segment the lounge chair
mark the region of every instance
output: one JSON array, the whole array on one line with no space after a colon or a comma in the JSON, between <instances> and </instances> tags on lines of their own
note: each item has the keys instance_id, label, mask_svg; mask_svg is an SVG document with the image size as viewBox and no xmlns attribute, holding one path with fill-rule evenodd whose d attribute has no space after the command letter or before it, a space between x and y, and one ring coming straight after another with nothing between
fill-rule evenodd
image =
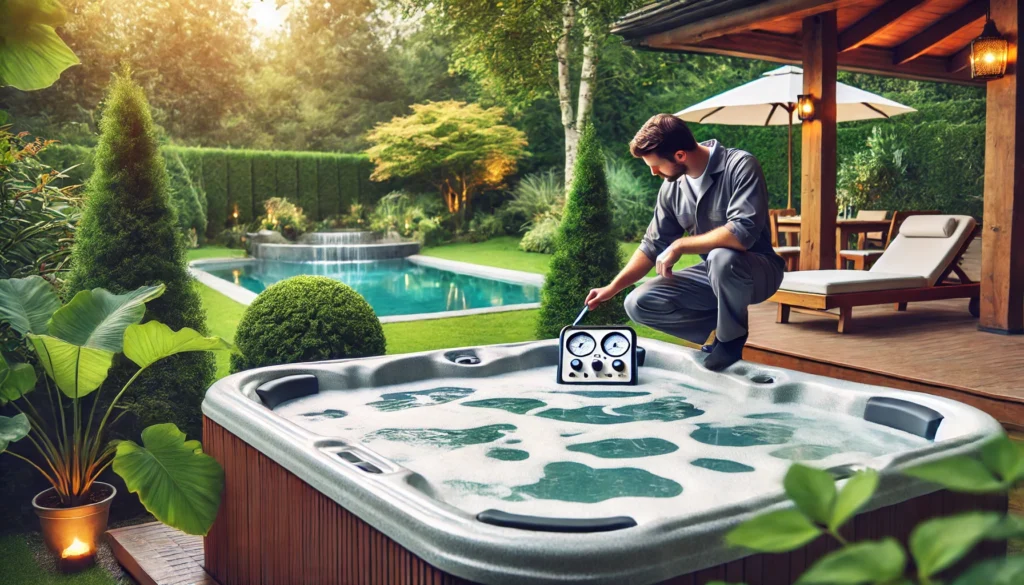
<instances>
[{"instance_id":1,"label":"lounge chair","mask_svg":"<svg viewBox=\"0 0 1024 585\"><path fill-rule=\"evenodd\" d=\"M795 271L799 269L800 246L794 246L788 245L788 234L783 234L779 232L778 217L796 216L795 209L773 209L769 211L769 217L771 240L774 251L786 261L787 271Z\"/></svg>"},{"instance_id":2,"label":"lounge chair","mask_svg":"<svg viewBox=\"0 0 1024 585\"><path fill-rule=\"evenodd\" d=\"M913 302L968 297L970 314L978 317L980 285L971 281L959 266L959 261L978 231L976 222L971 216L953 215L921 215L908 217L902 224L900 232L869 271L838 270L819 270L786 273L779 291L768 300L778 302L777 323L788 323L791 310L838 318L838 332L849 331L853 307L893 303L898 311L906 310L907 302ZM952 271L960 279L954 284L945 282ZM827 312L831 309L839 309L839 314Z\"/></svg>"},{"instance_id":3,"label":"lounge chair","mask_svg":"<svg viewBox=\"0 0 1024 585\"><path fill-rule=\"evenodd\" d=\"M861 234L861 242L858 249L844 250L839 251L840 265L837 267L845 269L847 261L852 261L854 270L864 270L869 269L898 234L900 227L907 217L915 215L939 215L940 211L895 211L891 219L889 228L882 249L866 249L864 242L865 234ZM869 217L865 219L876 219ZM886 212L876 212L882 214ZM857 218L860 219L860 213Z\"/></svg>"}]
</instances>

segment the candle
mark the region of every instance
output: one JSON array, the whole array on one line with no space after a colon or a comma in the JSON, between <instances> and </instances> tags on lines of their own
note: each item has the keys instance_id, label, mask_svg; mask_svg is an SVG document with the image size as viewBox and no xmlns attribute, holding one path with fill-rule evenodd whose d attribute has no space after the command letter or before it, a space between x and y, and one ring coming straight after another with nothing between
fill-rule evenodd
<instances>
[{"instance_id":1,"label":"candle","mask_svg":"<svg viewBox=\"0 0 1024 585\"><path fill-rule=\"evenodd\" d=\"M91 547L87 544L75 537L70 545L63 550L61 554L60 565L61 570L65 572L75 572L83 569L89 566L94 562L95 558Z\"/></svg>"}]
</instances>

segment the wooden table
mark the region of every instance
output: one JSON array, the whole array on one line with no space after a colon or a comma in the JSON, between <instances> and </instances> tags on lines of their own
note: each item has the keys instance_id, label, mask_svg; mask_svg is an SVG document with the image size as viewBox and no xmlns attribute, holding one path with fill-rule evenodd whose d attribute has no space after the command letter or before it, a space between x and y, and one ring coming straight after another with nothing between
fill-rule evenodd
<instances>
[{"instance_id":1,"label":"wooden table","mask_svg":"<svg viewBox=\"0 0 1024 585\"><path fill-rule=\"evenodd\" d=\"M842 249L852 249L846 247L851 236L862 233L881 232L887 232L892 220L846 219L836 219L836 268L842 268L841 260L839 254ZM779 216L778 221L779 233L789 239L789 234L800 234L801 220L800 216Z\"/></svg>"}]
</instances>

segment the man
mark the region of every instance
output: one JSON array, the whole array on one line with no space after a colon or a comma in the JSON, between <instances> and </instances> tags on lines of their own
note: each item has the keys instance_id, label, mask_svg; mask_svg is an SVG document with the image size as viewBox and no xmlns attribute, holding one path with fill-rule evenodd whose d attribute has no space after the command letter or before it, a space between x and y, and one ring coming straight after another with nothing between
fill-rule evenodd
<instances>
[{"instance_id":1,"label":"man","mask_svg":"<svg viewBox=\"0 0 1024 585\"><path fill-rule=\"evenodd\" d=\"M664 178L652 220L639 247L626 266L608 286L591 290L585 303L593 309L648 273L656 265L658 276L641 285L625 298L625 310L632 320L697 344L703 344L714 330L715 340L703 365L713 371L723 370L741 358L748 331L748 306L765 301L780 287L786 262L773 251L769 230L767 189L760 165L752 154L723 146L714 140L698 144L683 120L663 113L648 119L630 144L631 153L649 166L653 175ZM683 254L699 254L704 262L673 274L672 268Z\"/></svg>"}]
</instances>

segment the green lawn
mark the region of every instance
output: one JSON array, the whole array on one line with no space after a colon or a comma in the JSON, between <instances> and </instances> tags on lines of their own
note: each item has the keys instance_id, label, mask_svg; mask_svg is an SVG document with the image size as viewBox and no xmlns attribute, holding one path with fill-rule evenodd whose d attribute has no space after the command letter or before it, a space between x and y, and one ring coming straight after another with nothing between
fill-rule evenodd
<instances>
[{"instance_id":1,"label":"green lawn","mask_svg":"<svg viewBox=\"0 0 1024 585\"><path fill-rule=\"evenodd\" d=\"M524 252L518 249L519 237L505 236L478 243L459 243L427 248L421 251L422 255L514 270L546 274L552 255ZM630 258L638 247L638 243L620 242L624 262ZM700 263L699 255L685 255L678 264L677 269ZM654 276L656 272L652 269L647 276Z\"/></svg>"},{"instance_id":2,"label":"green lawn","mask_svg":"<svg viewBox=\"0 0 1024 585\"><path fill-rule=\"evenodd\" d=\"M246 254L245 250L239 249L233 249L221 246L205 246L201 248L188 250L188 261L199 259L229 257L244 257Z\"/></svg>"}]
</instances>

